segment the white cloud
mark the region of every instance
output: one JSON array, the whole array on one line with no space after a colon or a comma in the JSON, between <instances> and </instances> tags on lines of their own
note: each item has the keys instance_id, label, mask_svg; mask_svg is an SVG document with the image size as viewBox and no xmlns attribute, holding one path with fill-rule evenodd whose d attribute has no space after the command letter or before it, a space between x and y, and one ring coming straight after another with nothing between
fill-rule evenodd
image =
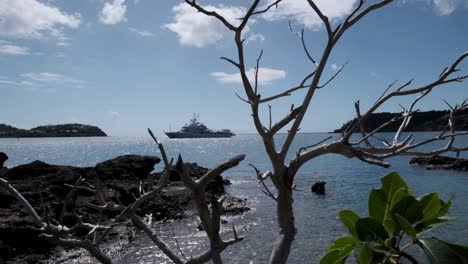
<instances>
[{"instance_id":1,"label":"white cloud","mask_svg":"<svg viewBox=\"0 0 468 264\"><path fill-rule=\"evenodd\" d=\"M202 47L210 44L214 44L230 34L230 32L220 21L215 18L207 16L199 12L188 4L182 3L171 8L175 14L174 21L171 23L165 24L164 27L174 32L178 35L179 42L183 45L189 46ZM232 24L237 25L239 22L238 18L242 17L246 11L244 7L226 6L221 5L217 7L207 5L204 8L210 11L214 11L225 17ZM249 28L247 26L243 32L248 32Z\"/></svg>"},{"instance_id":2,"label":"white cloud","mask_svg":"<svg viewBox=\"0 0 468 264\"><path fill-rule=\"evenodd\" d=\"M0 36L20 38L37 38L48 35L60 38L64 36L63 30L65 27L72 28L77 28L80 24L80 14L68 14L60 10L56 7L50 4L45 4L35 0L0 0Z\"/></svg>"},{"instance_id":3,"label":"white cloud","mask_svg":"<svg viewBox=\"0 0 468 264\"><path fill-rule=\"evenodd\" d=\"M131 28L127 28L132 32L135 33L143 37L153 37L155 34L152 32L145 30L140 30L133 28L129 27Z\"/></svg>"},{"instance_id":4,"label":"white cloud","mask_svg":"<svg viewBox=\"0 0 468 264\"><path fill-rule=\"evenodd\" d=\"M402 3L406 4L409 3L423 2L424 3L431 6L438 15L442 16L451 14L458 9L463 8L467 8L468 10L468 0L402 0Z\"/></svg>"},{"instance_id":5,"label":"white cloud","mask_svg":"<svg viewBox=\"0 0 468 264\"><path fill-rule=\"evenodd\" d=\"M6 55L29 55L30 53L29 48L27 47L20 46L9 44L8 42L2 41L0 43L0 56L1 54Z\"/></svg>"},{"instance_id":6,"label":"white cloud","mask_svg":"<svg viewBox=\"0 0 468 264\"><path fill-rule=\"evenodd\" d=\"M261 42L265 41L265 37L261 34L255 33L251 34L246 38L246 43L253 42Z\"/></svg>"},{"instance_id":7,"label":"white cloud","mask_svg":"<svg viewBox=\"0 0 468 264\"><path fill-rule=\"evenodd\" d=\"M82 84L85 82L68 76L55 73L45 72L33 73L35 72L31 72L29 73L25 73L20 76L29 81L42 83L53 84L67 84L65 83L72 84Z\"/></svg>"},{"instance_id":8,"label":"white cloud","mask_svg":"<svg viewBox=\"0 0 468 264\"><path fill-rule=\"evenodd\" d=\"M71 43L69 41L65 40L61 40L56 43L58 46L66 47L71 46Z\"/></svg>"},{"instance_id":9,"label":"white cloud","mask_svg":"<svg viewBox=\"0 0 468 264\"><path fill-rule=\"evenodd\" d=\"M42 86L39 84L28 81L23 80L19 81L12 81L4 79L0 79L0 85L5 86L3 85L18 86Z\"/></svg>"},{"instance_id":10,"label":"white cloud","mask_svg":"<svg viewBox=\"0 0 468 264\"><path fill-rule=\"evenodd\" d=\"M39 91L49 93L57 92L55 88L58 88L62 86L67 87L75 88L76 89L83 88L85 83L87 82L64 75L53 73L48 72L44 72L34 73L33 72L21 74L17 80L12 80L5 77L0 78L0 87L19 87L31 91Z\"/></svg>"},{"instance_id":11,"label":"white cloud","mask_svg":"<svg viewBox=\"0 0 468 264\"><path fill-rule=\"evenodd\" d=\"M433 2L434 8L439 15L449 15L455 11L458 8L464 5L467 7L468 1L466 0L433 0Z\"/></svg>"},{"instance_id":12,"label":"white cloud","mask_svg":"<svg viewBox=\"0 0 468 264\"><path fill-rule=\"evenodd\" d=\"M379 75L375 72L372 71L369 73L371 77L376 77Z\"/></svg>"},{"instance_id":13,"label":"white cloud","mask_svg":"<svg viewBox=\"0 0 468 264\"><path fill-rule=\"evenodd\" d=\"M260 67L258 74L258 83L261 85L270 85L273 81L286 78L286 72L282 70L278 70L269 68L264 68ZM242 81L240 73L231 73L233 74L222 72L212 72L210 76L214 77L219 81L223 83L233 84L234 83L242 83ZM253 82L255 78L255 69L251 67L246 73L250 81Z\"/></svg>"},{"instance_id":14,"label":"white cloud","mask_svg":"<svg viewBox=\"0 0 468 264\"><path fill-rule=\"evenodd\" d=\"M323 23L310 6L307 1L289 0L283 0L278 6L277 8L272 8L269 12L262 14L263 18L269 21L288 20L292 20L302 25L307 28L314 29L320 29ZM332 21L342 18L347 15L350 14L357 0L316 0L315 2L324 14ZM273 3L276 0L269 0L266 5Z\"/></svg>"},{"instance_id":15,"label":"white cloud","mask_svg":"<svg viewBox=\"0 0 468 264\"><path fill-rule=\"evenodd\" d=\"M124 4L125 0L115 0L111 3L106 2L99 16L99 19L101 23L105 24L109 24L109 25L127 21L125 15L127 8L126 4L125 6Z\"/></svg>"},{"instance_id":16,"label":"white cloud","mask_svg":"<svg viewBox=\"0 0 468 264\"><path fill-rule=\"evenodd\" d=\"M333 71L337 71L341 69L342 66L336 65L338 64L333 63L331 66L331 68Z\"/></svg>"},{"instance_id":17,"label":"white cloud","mask_svg":"<svg viewBox=\"0 0 468 264\"><path fill-rule=\"evenodd\" d=\"M119 112L115 111L109 111L108 113L114 118L119 118L121 116Z\"/></svg>"}]
</instances>

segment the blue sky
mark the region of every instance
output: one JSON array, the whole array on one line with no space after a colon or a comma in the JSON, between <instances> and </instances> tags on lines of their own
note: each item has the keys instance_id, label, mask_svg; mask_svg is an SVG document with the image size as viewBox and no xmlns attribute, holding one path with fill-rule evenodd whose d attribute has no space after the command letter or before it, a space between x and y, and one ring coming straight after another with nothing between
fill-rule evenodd
<instances>
[{"instance_id":1,"label":"blue sky","mask_svg":"<svg viewBox=\"0 0 468 264\"><path fill-rule=\"evenodd\" d=\"M75 122L97 125L112 136L145 136L147 126L160 134L171 126L173 130L185 124L193 113L198 113L202 122L212 129L230 128L238 133L254 132L248 105L239 100L234 93L244 93L234 68L218 58L225 56L236 59L232 36L219 22L196 13L181 1L123 0L0 0L0 123L8 123L24 129L39 125ZM399 0L370 15L350 29L336 47L330 60L324 77L331 76L344 62L350 62L335 81L317 93L301 128L302 132L322 132L332 130L354 116L354 101L359 99L363 108L368 107L394 79L403 82L413 78L415 86L435 79L443 68L468 49L468 0ZM265 95L273 94L298 83L313 67L304 54L299 40L288 28L288 19L296 30L305 28L305 39L312 54L318 58L325 43L324 31L318 19L309 8L305 0L287 0L270 14L256 17L245 34L247 63L253 68L260 49L264 50L260 73L260 94ZM468 95L466 82L439 87L418 106L423 110L446 108L441 98L454 103L462 101ZM356 5L356 0L316 0L317 4L336 24ZM249 1L200 1L199 3L224 14L231 19L242 16ZM288 111L291 104L299 104L303 91L273 103L273 118L279 118ZM385 104L380 111L399 111L399 104L410 104L411 98L399 99ZM468 61L461 65L463 73L468 73ZM265 120L269 117L262 111Z\"/></svg>"}]
</instances>

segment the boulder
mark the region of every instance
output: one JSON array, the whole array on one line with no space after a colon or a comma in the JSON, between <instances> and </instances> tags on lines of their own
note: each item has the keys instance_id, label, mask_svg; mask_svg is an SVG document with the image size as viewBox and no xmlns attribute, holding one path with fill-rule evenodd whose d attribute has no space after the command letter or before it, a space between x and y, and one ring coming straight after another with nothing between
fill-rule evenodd
<instances>
[{"instance_id":1,"label":"boulder","mask_svg":"<svg viewBox=\"0 0 468 264\"><path fill-rule=\"evenodd\" d=\"M0 168L4 167L4 163L7 159L8 161L8 157L4 152L0 152Z\"/></svg>"},{"instance_id":2,"label":"boulder","mask_svg":"<svg viewBox=\"0 0 468 264\"><path fill-rule=\"evenodd\" d=\"M115 179L133 180L137 182L145 178L154 170L154 166L159 163L161 159L157 157L151 156L127 155L123 155L116 158L99 163L95 167L96 172L100 179L104 181Z\"/></svg>"},{"instance_id":3,"label":"boulder","mask_svg":"<svg viewBox=\"0 0 468 264\"><path fill-rule=\"evenodd\" d=\"M325 194L325 188L326 182L322 181L319 181L314 184L313 184L311 188L311 192L318 194Z\"/></svg>"}]
</instances>

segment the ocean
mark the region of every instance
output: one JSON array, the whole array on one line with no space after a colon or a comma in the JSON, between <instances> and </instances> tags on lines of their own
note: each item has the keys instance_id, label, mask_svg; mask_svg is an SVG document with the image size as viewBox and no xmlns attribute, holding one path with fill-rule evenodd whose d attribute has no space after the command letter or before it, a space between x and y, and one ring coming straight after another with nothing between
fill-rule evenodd
<instances>
[{"instance_id":1,"label":"ocean","mask_svg":"<svg viewBox=\"0 0 468 264\"><path fill-rule=\"evenodd\" d=\"M439 192L443 199L447 199L452 195L456 196L449 214L459 217L454 223L433 231L432 235L455 242L468 244L468 173L442 170L429 170L409 165L410 157L397 157L387 160L393 165L387 169L363 163L357 159L350 159L336 155L326 155L310 161L299 171L295 181L298 190L294 197L295 216L298 232L290 258L290 263L318 263L320 258L334 239L347 234L338 217L339 210L350 209L362 215L367 215L367 202L369 190L380 187L379 179L391 171L399 171L417 196L429 192ZM169 157L177 158L179 152L185 161L196 162L202 166L211 167L238 154L247 154L246 158L239 166L224 173L233 183L227 190L232 194L248 198L251 203L252 210L243 215L227 218L228 224L222 230L229 236L231 224L238 226L238 233L246 236L244 241L228 248L222 255L226 263L265 263L268 259L277 229L274 201L262 193L253 170L248 164L253 164L261 170L271 170L259 136L252 134L241 134L232 138L204 139L181 139L173 140L161 138ZM99 162L124 154L159 155L158 149L149 136L140 138L131 137L81 138L40 138L0 139L0 150L10 156L5 166L10 167L38 160L53 164L81 166L92 166ZM197 218L189 218L184 220L157 224L155 227L169 244L174 247L176 238L186 256L199 252L207 247L204 233L196 230ZM117 263L169 263L145 236L138 236L135 246L116 256ZM291 148L291 156L302 146L310 145L334 134L318 133L305 133L298 135ZM310 192L310 187L317 181L326 181L326 195L320 196ZM437 135L432 133L414 133L417 140ZM457 139L457 146L468 146L468 136ZM281 142L285 135L279 135L275 142ZM380 137L391 137L390 133L381 133ZM158 163L155 170L161 170L163 165ZM441 147L442 142L428 147ZM468 154L461 154L466 158Z\"/></svg>"}]
</instances>

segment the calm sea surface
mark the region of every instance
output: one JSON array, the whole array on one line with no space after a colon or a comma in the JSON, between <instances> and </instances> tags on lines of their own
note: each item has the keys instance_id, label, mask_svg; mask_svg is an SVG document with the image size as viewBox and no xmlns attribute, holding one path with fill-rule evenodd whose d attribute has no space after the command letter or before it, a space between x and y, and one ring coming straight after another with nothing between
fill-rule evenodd
<instances>
[{"instance_id":1,"label":"calm sea surface","mask_svg":"<svg viewBox=\"0 0 468 264\"><path fill-rule=\"evenodd\" d=\"M329 244L336 238L346 233L338 217L339 210L350 209L362 215L367 214L367 200L370 189L380 186L379 178L394 170L399 171L417 195L435 191L439 192L443 198L447 199L453 194L455 199L450 213L459 217L456 222L433 232L437 236L468 245L468 173L437 170L431 171L408 165L409 157L398 157L388 160L393 165L388 169L365 164L356 159L349 159L335 155L327 155L315 159L302 168L296 178L298 189L304 190L295 193L295 209L298 234L289 263L318 263L320 256L324 254ZM205 167L211 167L238 154L247 154L246 159L241 165L223 174L235 183L227 190L233 194L249 198L252 202L252 211L244 215L227 219L229 223L225 228L226 237L230 236L229 227L233 222L238 228L238 232L247 236L244 241L227 249L223 256L226 263L266 263L276 232L275 209L274 202L263 194L252 169L247 164L251 163L263 170L270 169L260 138L255 135L239 135L229 139L186 139L178 140L162 139L168 155L176 157L180 152L185 161L196 162ZM0 139L0 151L8 154L9 158L6 165L10 167L39 160L54 164L85 166L92 166L99 162L124 154L160 155L149 137L141 138L107 137L109 138L52 138L30 139ZM188 219L184 221L155 225L164 239L174 246L173 232L186 256L202 251L207 246L203 233L195 230L197 223L196 219ZM159 251L143 236L137 239L136 246L117 256L120 263L166 263ZM325 138L331 134L299 134L291 149L293 154L301 146L310 145ZM320 180L326 181L327 192L326 196L317 196L310 192L311 185ZM468 146L468 136L457 140L457 146ZM416 133L416 138L420 139L436 135L431 133ZM281 142L285 135L279 135L276 142ZM380 137L389 137L390 134L381 133ZM163 165L159 164L155 169L160 170ZM443 146L439 144L431 147Z\"/></svg>"}]
</instances>

